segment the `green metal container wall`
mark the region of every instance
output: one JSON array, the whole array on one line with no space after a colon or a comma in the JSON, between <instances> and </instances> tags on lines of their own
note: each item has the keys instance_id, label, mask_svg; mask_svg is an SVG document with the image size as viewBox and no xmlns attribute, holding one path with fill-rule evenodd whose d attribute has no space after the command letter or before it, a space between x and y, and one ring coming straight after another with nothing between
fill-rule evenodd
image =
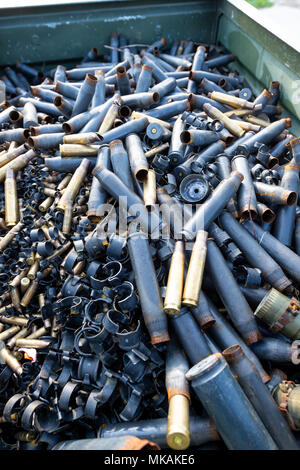
<instances>
[{"instance_id":1,"label":"green metal container wall","mask_svg":"<svg viewBox=\"0 0 300 470\"><path fill-rule=\"evenodd\" d=\"M237 59L231 67L240 71L246 77L256 93L269 86L270 80L279 80L282 85L282 95L281 104L285 107L284 114L293 116L293 133L300 135L300 85L300 53L267 28L259 18L254 9L249 10L248 4L240 0L209 0L160 2L155 0L149 1L88 1L69 5L33 6L18 8L0 8L0 65L13 64L18 60L27 63L40 63L53 62L66 63L70 60L79 59L93 46L99 47L100 54L109 51L101 45L109 43L110 32L115 31L125 34L139 44L148 44L164 35L170 45L174 39L190 39L204 43L220 43L236 55Z\"/></svg>"}]
</instances>

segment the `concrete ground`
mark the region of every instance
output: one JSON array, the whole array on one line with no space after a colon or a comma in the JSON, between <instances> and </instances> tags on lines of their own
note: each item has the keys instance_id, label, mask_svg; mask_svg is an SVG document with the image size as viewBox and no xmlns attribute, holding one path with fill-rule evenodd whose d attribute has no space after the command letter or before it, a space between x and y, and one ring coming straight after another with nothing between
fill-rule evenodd
<instances>
[{"instance_id":1,"label":"concrete ground","mask_svg":"<svg viewBox=\"0 0 300 470\"><path fill-rule=\"evenodd\" d=\"M264 16L273 22L276 23L287 36L287 38L291 38L291 40L300 46L300 37L299 33L300 19L300 0L272 0L275 5L271 7L265 8L259 10Z\"/></svg>"}]
</instances>

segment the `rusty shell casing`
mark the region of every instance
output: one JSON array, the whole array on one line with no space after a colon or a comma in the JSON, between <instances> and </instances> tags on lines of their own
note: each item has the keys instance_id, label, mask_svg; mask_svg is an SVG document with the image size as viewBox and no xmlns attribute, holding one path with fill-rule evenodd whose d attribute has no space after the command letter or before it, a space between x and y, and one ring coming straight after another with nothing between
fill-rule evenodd
<instances>
[{"instance_id":1,"label":"rusty shell casing","mask_svg":"<svg viewBox=\"0 0 300 470\"><path fill-rule=\"evenodd\" d=\"M15 345L16 347L21 348L26 348L43 349L48 347L51 343L50 341L35 339L20 338L16 340Z\"/></svg>"},{"instance_id":2,"label":"rusty shell casing","mask_svg":"<svg viewBox=\"0 0 300 470\"><path fill-rule=\"evenodd\" d=\"M90 117L87 122L86 121L84 125L79 131L80 133L97 132L98 132L101 125L107 115L107 113L109 109L114 102L115 100L115 96L119 96L120 95L115 95L109 99L101 105L98 106L94 108L88 113ZM70 122L77 117L73 118L68 122ZM72 125L71 128L74 124L74 121Z\"/></svg>"},{"instance_id":3,"label":"rusty shell casing","mask_svg":"<svg viewBox=\"0 0 300 470\"><path fill-rule=\"evenodd\" d=\"M102 205L106 203L108 197L108 193L102 188L101 184L95 176L93 176L88 202L88 210L87 215L89 219L93 222L99 222L101 217L102 213L99 209ZM102 165L110 170L111 169L110 156L110 147L106 144L99 148L96 166Z\"/></svg>"},{"instance_id":4,"label":"rusty shell casing","mask_svg":"<svg viewBox=\"0 0 300 470\"><path fill-rule=\"evenodd\" d=\"M99 128L99 134L101 135L107 132L112 129L114 123L119 113L120 106L124 103L120 95L116 94L114 96L114 100L110 107L109 107L101 124Z\"/></svg>"},{"instance_id":5,"label":"rusty shell casing","mask_svg":"<svg viewBox=\"0 0 300 470\"><path fill-rule=\"evenodd\" d=\"M137 93L148 92L152 82L152 67L145 64L145 65L142 66L141 74L140 72L137 83L135 92Z\"/></svg>"},{"instance_id":6,"label":"rusty shell casing","mask_svg":"<svg viewBox=\"0 0 300 470\"><path fill-rule=\"evenodd\" d=\"M150 169L149 169L145 180L143 183L143 195L144 203L146 208L149 209L155 205L156 201L156 175L154 170Z\"/></svg>"},{"instance_id":7,"label":"rusty shell casing","mask_svg":"<svg viewBox=\"0 0 300 470\"><path fill-rule=\"evenodd\" d=\"M193 57L193 60L191 68L192 71L202 70L204 64L206 49L204 46L198 46L195 53ZM188 84L187 87L187 91L190 93L195 93L197 90L197 85L194 81L189 78Z\"/></svg>"},{"instance_id":8,"label":"rusty shell casing","mask_svg":"<svg viewBox=\"0 0 300 470\"><path fill-rule=\"evenodd\" d=\"M184 226L182 232L183 236L188 239L194 239L197 231L207 229L212 222L219 216L230 200L236 193L243 179L243 175L237 171L233 171L228 178L224 179L215 189L211 197L203 203L192 217L188 221Z\"/></svg>"},{"instance_id":9,"label":"rusty shell casing","mask_svg":"<svg viewBox=\"0 0 300 470\"><path fill-rule=\"evenodd\" d=\"M11 123L16 124L18 125L16 126L22 127L23 114L20 111L16 110L12 110L9 114L9 119Z\"/></svg>"},{"instance_id":10,"label":"rusty shell casing","mask_svg":"<svg viewBox=\"0 0 300 470\"><path fill-rule=\"evenodd\" d=\"M6 174L7 169L12 169L16 172L22 169L36 156L36 152L34 150L30 150L25 153L18 156L12 160L4 166L0 168L0 183L1 183L5 180Z\"/></svg>"},{"instance_id":11,"label":"rusty shell casing","mask_svg":"<svg viewBox=\"0 0 300 470\"><path fill-rule=\"evenodd\" d=\"M87 111L79 114L70 118L69 120L63 123L62 127L63 131L67 134L78 133L76 132L80 131L93 117L92 110L88 112ZM98 130L98 124L97 127L94 131ZM99 108L93 108L95 109L93 110L97 109Z\"/></svg>"},{"instance_id":12,"label":"rusty shell casing","mask_svg":"<svg viewBox=\"0 0 300 470\"><path fill-rule=\"evenodd\" d=\"M181 136L185 129L185 122L181 119L181 115L179 115L174 124L169 149L168 156L172 165L176 166L180 164L184 161L184 155L186 148L186 144L182 143Z\"/></svg>"},{"instance_id":13,"label":"rusty shell casing","mask_svg":"<svg viewBox=\"0 0 300 470\"><path fill-rule=\"evenodd\" d=\"M282 243L287 246L291 246L295 226L296 212L296 204L291 205L293 206L287 207L281 207L278 209L273 231L274 236ZM299 190L299 166L291 162L285 166L283 175L281 181L280 186L286 189L294 192L298 194Z\"/></svg>"},{"instance_id":14,"label":"rusty shell casing","mask_svg":"<svg viewBox=\"0 0 300 470\"><path fill-rule=\"evenodd\" d=\"M169 315L174 315L179 313L181 306L182 293L184 278L184 266L185 260L184 243L181 241L176 241L173 254L171 260L170 268L169 269L167 285L163 308L165 313Z\"/></svg>"},{"instance_id":15,"label":"rusty shell casing","mask_svg":"<svg viewBox=\"0 0 300 470\"><path fill-rule=\"evenodd\" d=\"M55 84L55 90L58 94L62 95L67 98L71 98L72 100L76 100L79 90L76 86L74 86L70 83L57 80Z\"/></svg>"},{"instance_id":16,"label":"rusty shell casing","mask_svg":"<svg viewBox=\"0 0 300 470\"><path fill-rule=\"evenodd\" d=\"M260 217L261 222L266 223L271 223L275 220L276 216L276 213L271 209L264 204L260 202L257 202L257 208L259 219Z\"/></svg>"},{"instance_id":17,"label":"rusty shell casing","mask_svg":"<svg viewBox=\"0 0 300 470\"><path fill-rule=\"evenodd\" d=\"M28 146L25 144L23 144L11 150L5 151L1 154L0 159L0 168L4 166L17 157L27 152L28 150Z\"/></svg>"},{"instance_id":18,"label":"rusty shell casing","mask_svg":"<svg viewBox=\"0 0 300 470\"><path fill-rule=\"evenodd\" d=\"M0 124L2 124L6 122L9 122L9 116L12 111L16 111L18 110L14 107L16 106L8 106L7 108L2 110L0 113Z\"/></svg>"},{"instance_id":19,"label":"rusty shell casing","mask_svg":"<svg viewBox=\"0 0 300 470\"><path fill-rule=\"evenodd\" d=\"M163 105L155 107L155 108L146 111L146 115L157 118L163 120L167 120L172 117L182 113L190 109L190 104L187 98L186 100L176 101Z\"/></svg>"},{"instance_id":20,"label":"rusty shell casing","mask_svg":"<svg viewBox=\"0 0 300 470\"><path fill-rule=\"evenodd\" d=\"M63 138L65 134L63 132L61 133L42 134L35 136L29 137L27 141L29 146L32 148L37 149L47 149L55 147L63 143Z\"/></svg>"},{"instance_id":21,"label":"rusty shell casing","mask_svg":"<svg viewBox=\"0 0 300 470\"><path fill-rule=\"evenodd\" d=\"M117 139L121 139L125 137L131 133L139 133L143 131L147 127L148 123L147 117L131 120L122 125L110 130L103 135L103 139L102 143L108 143L112 141Z\"/></svg>"},{"instance_id":22,"label":"rusty shell casing","mask_svg":"<svg viewBox=\"0 0 300 470\"><path fill-rule=\"evenodd\" d=\"M151 123L147 126L146 133L147 137L153 141L165 142L170 140L172 133L171 131L159 123L153 123L155 122Z\"/></svg>"},{"instance_id":23,"label":"rusty shell casing","mask_svg":"<svg viewBox=\"0 0 300 470\"><path fill-rule=\"evenodd\" d=\"M278 205L291 206L295 204L298 196L296 192L284 188L280 186L277 186L273 184L271 185L258 181L254 181L253 184L257 197L267 204L273 205Z\"/></svg>"},{"instance_id":24,"label":"rusty shell casing","mask_svg":"<svg viewBox=\"0 0 300 470\"><path fill-rule=\"evenodd\" d=\"M19 362L10 352L5 346L5 345L1 340L0 345L0 356L5 362L13 371L15 373L20 376L22 373L22 366Z\"/></svg>"},{"instance_id":25,"label":"rusty shell casing","mask_svg":"<svg viewBox=\"0 0 300 470\"><path fill-rule=\"evenodd\" d=\"M238 79L233 77L228 76L201 70L202 71L190 71L189 74L189 78L197 83L199 83L205 78L219 84L221 86L222 83L228 83L234 87L236 89L240 88L240 83Z\"/></svg>"},{"instance_id":26,"label":"rusty shell casing","mask_svg":"<svg viewBox=\"0 0 300 470\"><path fill-rule=\"evenodd\" d=\"M235 58L236 58L234 54L223 54L219 56L208 60L207 59L205 63L206 67L211 68L223 66L225 66L229 63L235 60Z\"/></svg>"},{"instance_id":27,"label":"rusty shell casing","mask_svg":"<svg viewBox=\"0 0 300 470\"><path fill-rule=\"evenodd\" d=\"M183 305L190 307L197 307L202 283L204 268L205 264L207 247L206 246L208 233L202 230L197 232L196 238L193 247L186 276L183 293L182 300Z\"/></svg>"},{"instance_id":28,"label":"rusty shell casing","mask_svg":"<svg viewBox=\"0 0 300 470\"><path fill-rule=\"evenodd\" d=\"M134 192L134 186L132 177L130 169L130 166L128 154L124 147L123 142L117 139L110 142L109 146L110 150L110 159L113 170L115 175L119 177L122 182L129 188Z\"/></svg>"},{"instance_id":29,"label":"rusty shell casing","mask_svg":"<svg viewBox=\"0 0 300 470\"><path fill-rule=\"evenodd\" d=\"M162 448L167 448L168 446L166 438L167 434L167 427L168 423L167 418L159 418L157 419L145 420L133 422L125 422L113 424L108 424L99 428L99 437L118 437L128 434L132 434L142 439L150 439L157 443ZM199 446L208 442L215 441L220 439L215 426L210 419L197 416L190 416L190 420L189 424L190 430L190 446Z\"/></svg>"},{"instance_id":30,"label":"rusty shell casing","mask_svg":"<svg viewBox=\"0 0 300 470\"><path fill-rule=\"evenodd\" d=\"M230 175L231 171L231 166L229 157L224 153L220 153L216 158L217 168L217 173L218 175L221 179L222 180L226 178ZM236 218L238 218L238 212L237 203L235 197L233 197L229 202L227 206L227 210ZM192 164L192 169L195 170L195 169Z\"/></svg>"},{"instance_id":31,"label":"rusty shell casing","mask_svg":"<svg viewBox=\"0 0 300 470\"><path fill-rule=\"evenodd\" d=\"M186 130L181 133L180 138L182 143L186 145L190 145L195 147L202 146L200 147L206 146L219 140L220 136L221 135L217 132L206 130Z\"/></svg>"},{"instance_id":32,"label":"rusty shell casing","mask_svg":"<svg viewBox=\"0 0 300 470\"><path fill-rule=\"evenodd\" d=\"M30 126L37 126L38 122L37 111L33 103L29 102L28 102L24 104L23 111L22 110L23 116L23 124L24 128L30 128Z\"/></svg>"},{"instance_id":33,"label":"rusty shell casing","mask_svg":"<svg viewBox=\"0 0 300 470\"><path fill-rule=\"evenodd\" d=\"M161 81L155 85L149 90L153 92L158 92L160 96L160 98L162 98L166 95L173 91L176 87L176 81L174 78L170 77L169 77ZM153 70L152 66L151 69Z\"/></svg>"},{"instance_id":34,"label":"rusty shell casing","mask_svg":"<svg viewBox=\"0 0 300 470\"><path fill-rule=\"evenodd\" d=\"M170 322L173 329L184 351L187 356L189 361L192 365L196 364L200 360L210 355L211 351L206 339L202 331L197 324L196 320L188 309L184 307L181 310L179 314L170 316Z\"/></svg>"},{"instance_id":35,"label":"rusty shell casing","mask_svg":"<svg viewBox=\"0 0 300 470\"><path fill-rule=\"evenodd\" d=\"M264 89L255 99L253 103L255 105L260 104L264 107L269 102L270 98L272 98L273 94L266 89Z\"/></svg>"},{"instance_id":36,"label":"rusty shell casing","mask_svg":"<svg viewBox=\"0 0 300 470\"><path fill-rule=\"evenodd\" d=\"M223 113L227 112L228 108L220 103L211 99L206 96L201 95L197 95L193 93L192 93L188 96L188 100L192 109L197 109L204 110L204 108L203 108L205 104L208 104L212 106L216 109ZM226 114L224 115L228 118Z\"/></svg>"},{"instance_id":37,"label":"rusty shell casing","mask_svg":"<svg viewBox=\"0 0 300 470\"><path fill-rule=\"evenodd\" d=\"M10 142L14 141L20 144L24 143L29 134L29 130L28 129L20 128L15 128L17 129L2 130L0 136L0 144L4 143L5 142Z\"/></svg>"},{"instance_id":38,"label":"rusty shell casing","mask_svg":"<svg viewBox=\"0 0 300 470\"><path fill-rule=\"evenodd\" d=\"M69 200L70 201L74 201L88 173L90 163L87 159L83 159L80 165L76 170L73 175L68 185L58 203L56 207L59 211L60 210L64 211Z\"/></svg>"},{"instance_id":39,"label":"rusty shell casing","mask_svg":"<svg viewBox=\"0 0 300 470\"><path fill-rule=\"evenodd\" d=\"M239 288L239 287L220 250L212 239L209 239L207 246L207 265L210 272L217 291L235 327L248 345L254 343L262 339L252 311L248 303Z\"/></svg>"},{"instance_id":40,"label":"rusty shell casing","mask_svg":"<svg viewBox=\"0 0 300 470\"><path fill-rule=\"evenodd\" d=\"M19 223L10 229L4 236L0 241L0 250L4 250L21 230L23 229L24 225L22 222L19 222Z\"/></svg>"},{"instance_id":41,"label":"rusty shell casing","mask_svg":"<svg viewBox=\"0 0 300 470\"><path fill-rule=\"evenodd\" d=\"M47 124L40 126L36 127L34 126L30 126L30 131L32 136L37 136L35 135L54 133L59 133L63 132L63 129L62 124Z\"/></svg>"},{"instance_id":42,"label":"rusty shell casing","mask_svg":"<svg viewBox=\"0 0 300 470\"><path fill-rule=\"evenodd\" d=\"M169 224L175 240L182 240L182 226L186 221L190 219L191 213L188 209L188 205L186 204L182 207L176 199L171 197L163 187L159 187L161 188L157 188L157 198L161 206L163 218L167 219Z\"/></svg>"},{"instance_id":43,"label":"rusty shell casing","mask_svg":"<svg viewBox=\"0 0 300 470\"><path fill-rule=\"evenodd\" d=\"M17 190L17 183L15 178L14 169L7 169L6 176L4 184L5 202L5 223L8 228L14 227L19 221L19 210Z\"/></svg>"},{"instance_id":44,"label":"rusty shell casing","mask_svg":"<svg viewBox=\"0 0 300 470\"><path fill-rule=\"evenodd\" d=\"M46 102L53 103L54 99L59 96L59 94L49 89L45 88L44 88L41 86L31 86L30 89L33 96L37 96L42 100Z\"/></svg>"},{"instance_id":45,"label":"rusty shell casing","mask_svg":"<svg viewBox=\"0 0 300 470\"><path fill-rule=\"evenodd\" d=\"M252 236L256 237L259 241L262 248L283 268L285 272L289 274L295 281L300 282L300 257L293 251L278 240L272 235L268 232L264 231L259 225L253 222L252 225L249 221L245 221L243 225Z\"/></svg>"},{"instance_id":46,"label":"rusty shell casing","mask_svg":"<svg viewBox=\"0 0 300 470\"><path fill-rule=\"evenodd\" d=\"M251 152L255 150L255 144L259 143L264 144L268 144L273 141L287 128L291 126L291 118L285 118L274 122L257 133L242 143L246 152Z\"/></svg>"},{"instance_id":47,"label":"rusty shell casing","mask_svg":"<svg viewBox=\"0 0 300 470\"><path fill-rule=\"evenodd\" d=\"M123 103L131 108L139 108L144 109L153 105L157 105L158 104L160 100L160 96L158 92L154 92L150 91L148 92L138 93L123 95L122 97Z\"/></svg>"},{"instance_id":48,"label":"rusty shell casing","mask_svg":"<svg viewBox=\"0 0 300 470\"><path fill-rule=\"evenodd\" d=\"M45 101L41 101L37 99L28 97L21 97L19 100L19 105L23 107L25 103L29 102L33 103L36 108L38 113L40 112L55 117L59 117L61 114L59 110L52 103Z\"/></svg>"},{"instance_id":49,"label":"rusty shell casing","mask_svg":"<svg viewBox=\"0 0 300 470\"><path fill-rule=\"evenodd\" d=\"M220 217L221 224L224 229L230 236L242 252L252 267L260 269L262 273L262 277L270 284L277 289L281 291L285 290L291 283L275 260L265 249L262 245L263 240L257 233L258 237L257 239L250 234L252 232L252 228L249 234L246 229L248 223L251 227L255 222L244 221L243 224L239 224L229 213L223 212Z\"/></svg>"},{"instance_id":50,"label":"rusty shell casing","mask_svg":"<svg viewBox=\"0 0 300 470\"><path fill-rule=\"evenodd\" d=\"M197 306L191 308L192 313L197 322L202 330L204 330L215 324L215 319L208 304L208 300L204 292L202 290L201 292L198 301Z\"/></svg>"},{"instance_id":51,"label":"rusty shell casing","mask_svg":"<svg viewBox=\"0 0 300 470\"><path fill-rule=\"evenodd\" d=\"M251 110L255 107L254 103L247 101L247 100L224 93L217 91L213 91L207 95L214 100L230 106L234 108L243 108Z\"/></svg>"},{"instance_id":52,"label":"rusty shell casing","mask_svg":"<svg viewBox=\"0 0 300 470\"><path fill-rule=\"evenodd\" d=\"M91 156L85 157L58 157L45 158L44 163L45 161L45 166L54 171L65 173L69 172L74 173L81 163L84 158L86 158L90 163L90 169L94 168L96 163L96 153L95 156L89 157ZM46 204L52 205L48 200ZM41 204L45 205L45 201ZM53 203L53 198L50 198L52 201Z\"/></svg>"},{"instance_id":53,"label":"rusty shell casing","mask_svg":"<svg viewBox=\"0 0 300 470\"><path fill-rule=\"evenodd\" d=\"M126 69L124 66L118 66L116 70L117 87L121 95L128 95L131 93L131 89L130 82Z\"/></svg>"},{"instance_id":54,"label":"rusty shell casing","mask_svg":"<svg viewBox=\"0 0 300 470\"><path fill-rule=\"evenodd\" d=\"M210 104L206 102L203 106L203 110L213 119L217 119L223 122L225 127L228 131L234 135L239 138L243 136L246 132L231 119L227 116L221 111Z\"/></svg>"},{"instance_id":55,"label":"rusty shell casing","mask_svg":"<svg viewBox=\"0 0 300 470\"><path fill-rule=\"evenodd\" d=\"M212 157L216 157L217 162L219 157L220 156L224 156L223 152L225 148L226 144L221 140L217 140L219 141L213 143L196 155L196 158L192 161L191 166L192 171L196 173L201 173L204 164L209 163L212 159ZM218 163L217 167L218 175L223 179L229 176L231 171L229 159L226 161L226 165L222 163ZM223 167L227 170L222 171Z\"/></svg>"},{"instance_id":56,"label":"rusty shell casing","mask_svg":"<svg viewBox=\"0 0 300 470\"><path fill-rule=\"evenodd\" d=\"M133 111L130 117L131 120L142 118L147 118L149 124L154 123L160 124L160 125L169 130L172 130L173 126L169 122L165 121L149 116L146 114L141 112L135 111Z\"/></svg>"},{"instance_id":57,"label":"rusty shell casing","mask_svg":"<svg viewBox=\"0 0 300 470\"><path fill-rule=\"evenodd\" d=\"M144 152L140 138L137 134L127 134L125 141L126 143L126 147L128 154L130 166L132 172L137 181L141 182L145 182L148 172L149 168L147 159L145 156Z\"/></svg>"},{"instance_id":58,"label":"rusty shell casing","mask_svg":"<svg viewBox=\"0 0 300 470\"><path fill-rule=\"evenodd\" d=\"M62 96L59 96L59 95L54 98L53 103L59 110L64 117L68 119L71 117L73 109L73 104L67 99Z\"/></svg>"},{"instance_id":59,"label":"rusty shell casing","mask_svg":"<svg viewBox=\"0 0 300 470\"><path fill-rule=\"evenodd\" d=\"M152 344L162 343L170 340L167 327L167 319L163 310L163 306L159 287L155 271L148 241L144 233L138 232L131 235L128 240L129 255L134 273L145 323L150 335Z\"/></svg>"},{"instance_id":60,"label":"rusty shell casing","mask_svg":"<svg viewBox=\"0 0 300 470\"><path fill-rule=\"evenodd\" d=\"M270 361L276 363L292 363L298 366L299 362L299 340L297 340L292 343L287 342L281 339L274 337L264 337L263 339L251 347L251 348L258 358L263 360Z\"/></svg>"},{"instance_id":61,"label":"rusty shell casing","mask_svg":"<svg viewBox=\"0 0 300 470\"><path fill-rule=\"evenodd\" d=\"M224 93L224 90L218 85L210 80L206 79L208 78L202 78L204 79L200 82L199 87L205 91L206 93L210 93L215 91L219 92ZM196 90L190 90L190 93L196 93ZM228 112L230 113L234 112L232 111Z\"/></svg>"},{"instance_id":62,"label":"rusty shell casing","mask_svg":"<svg viewBox=\"0 0 300 470\"><path fill-rule=\"evenodd\" d=\"M206 358L189 370L186 375L187 379L191 381L193 388L208 414L213 420L228 449L243 450L265 449L274 450L279 449L263 424L256 412L231 372L229 367L224 358L220 353L215 353ZM230 389L230 400L226 396L226 390Z\"/></svg>"},{"instance_id":63,"label":"rusty shell casing","mask_svg":"<svg viewBox=\"0 0 300 470\"><path fill-rule=\"evenodd\" d=\"M291 150L292 156L295 163L297 164L298 168L300 168L300 138L296 137L298 138L292 138L294 139L290 140L288 146Z\"/></svg>"},{"instance_id":64,"label":"rusty shell casing","mask_svg":"<svg viewBox=\"0 0 300 470\"><path fill-rule=\"evenodd\" d=\"M256 356L252 351L252 347L248 347L243 340L236 331L229 323L225 318L223 314L216 307L211 300L207 296L207 300L209 308L214 317L215 321L207 330L210 336L220 348L222 350L223 350L238 343L242 348L245 354L254 366L261 378L264 383L270 382L270 377L263 368L260 362ZM260 343L258 342L253 344L253 346Z\"/></svg>"},{"instance_id":65,"label":"rusty shell casing","mask_svg":"<svg viewBox=\"0 0 300 470\"><path fill-rule=\"evenodd\" d=\"M101 141L101 137L95 132L90 132L86 133L72 134L64 135L63 140L63 144L86 144L88 145L98 141Z\"/></svg>"},{"instance_id":66,"label":"rusty shell casing","mask_svg":"<svg viewBox=\"0 0 300 470\"><path fill-rule=\"evenodd\" d=\"M185 375L189 369L189 365L187 360L176 341L174 339L167 344L165 387L167 391L169 404L168 415L167 442L169 446L174 449L183 450L189 447L190 441L189 418L189 410L190 400L189 385L185 377Z\"/></svg>"},{"instance_id":67,"label":"rusty shell casing","mask_svg":"<svg viewBox=\"0 0 300 470\"><path fill-rule=\"evenodd\" d=\"M73 117L86 111L94 95L95 89L97 83L97 79L93 74L87 73L83 82L80 88L74 104L71 117Z\"/></svg>"},{"instance_id":68,"label":"rusty shell casing","mask_svg":"<svg viewBox=\"0 0 300 470\"><path fill-rule=\"evenodd\" d=\"M104 71L100 70L96 70L94 74L97 78L97 82L91 104L92 108L101 105L105 102L106 89L104 75L105 75Z\"/></svg>"},{"instance_id":69,"label":"rusty shell casing","mask_svg":"<svg viewBox=\"0 0 300 470\"><path fill-rule=\"evenodd\" d=\"M232 160L232 169L238 171L242 174L244 178L241 184L238 192L237 197L239 212L239 217L243 219L256 219L258 214L256 197L251 174L247 158L242 155L236 155Z\"/></svg>"},{"instance_id":70,"label":"rusty shell casing","mask_svg":"<svg viewBox=\"0 0 300 470\"><path fill-rule=\"evenodd\" d=\"M160 450L160 447L155 443L145 439L141 440L133 435L125 435L120 437L102 438L87 439L73 440L69 440L60 442L54 446L52 450L58 451L61 450L66 451L74 450L78 451L83 450L83 451L100 450L118 450L122 451L143 450L147 451Z\"/></svg>"},{"instance_id":71,"label":"rusty shell casing","mask_svg":"<svg viewBox=\"0 0 300 470\"><path fill-rule=\"evenodd\" d=\"M223 351L223 355L229 364L232 372L237 379L244 392L253 406L266 428L277 445L279 449L286 450L299 450L297 442L279 408L270 393L261 380L258 374L249 360L243 352L242 348L237 344Z\"/></svg>"}]
</instances>

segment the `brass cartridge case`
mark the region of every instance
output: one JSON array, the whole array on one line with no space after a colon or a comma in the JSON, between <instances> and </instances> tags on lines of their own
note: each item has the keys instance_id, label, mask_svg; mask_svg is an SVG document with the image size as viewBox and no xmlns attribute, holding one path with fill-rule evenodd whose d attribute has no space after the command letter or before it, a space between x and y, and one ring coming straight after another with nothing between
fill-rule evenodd
<instances>
[{"instance_id":1,"label":"brass cartridge case","mask_svg":"<svg viewBox=\"0 0 300 470\"><path fill-rule=\"evenodd\" d=\"M212 119L217 119L223 122L226 129L234 135L238 137L242 137L245 133L246 132L231 119L219 110L213 106L208 103L203 104L203 109Z\"/></svg>"},{"instance_id":2,"label":"brass cartridge case","mask_svg":"<svg viewBox=\"0 0 300 470\"><path fill-rule=\"evenodd\" d=\"M226 104L232 107L237 108L242 108L251 110L255 107L254 103L250 102L246 100L226 93L222 93L217 91L214 91L208 94L209 98L213 99L221 103Z\"/></svg>"},{"instance_id":3,"label":"brass cartridge case","mask_svg":"<svg viewBox=\"0 0 300 470\"><path fill-rule=\"evenodd\" d=\"M18 347L21 347L39 349L43 349L49 346L50 342L50 341L41 340L37 339L30 339L24 338L26 339L21 338L19 339L17 339L15 344L17 348Z\"/></svg>"},{"instance_id":4,"label":"brass cartridge case","mask_svg":"<svg viewBox=\"0 0 300 470\"><path fill-rule=\"evenodd\" d=\"M65 236L66 235L70 234L72 221L73 211L73 201L68 201L64 212L63 224L62 228L62 232Z\"/></svg>"},{"instance_id":5,"label":"brass cartridge case","mask_svg":"<svg viewBox=\"0 0 300 470\"><path fill-rule=\"evenodd\" d=\"M74 201L87 175L90 163L87 159L83 159L80 165L76 170L73 175L68 185L58 203L56 208L63 211L66 209L68 201Z\"/></svg>"},{"instance_id":6,"label":"brass cartridge case","mask_svg":"<svg viewBox=\"0 0 300 470\"><path fill-rule=\"evenodd\" d=\"M22 375L22 367L18 360L13 356L5 346L3 342L1 342L0 345L0 355L1 357L5 362L13 371L15 373L18 375Z\"/></svg>"},{"instance_id":7,"label":"brass cartridge case","mask_svg":"<svg viewBox=\"0 0 300 470\"><path fill-rule=\"evenodd\" d=\"M178 314L180 311L182 294L184 273L184 261L185 257L184 250L184 243L181 241L177 241L175 244L174 252L172 256L171 261L168 278L165 300L164 301L164 312L170 315Z\"/></svg>"},{"instance_id":8,"label":"brass cartridge case","mask_svg":"<svg viewBox=\"0 0 300 470\"><path fill-rule=\"evenodd\" d=\"M145 206L149 209L155 205L156 201L156 175L154 170L150 169L149 169L147 174L147 178L143 184L143 197Z\"/></svg>"},{"instance_id":9,"label":"brass cartridge case","mask_svg":"<svg viewBox=\"0 0 300 470\"><path fill-rule=\"evenodd\" d=\"M186 396L180 394L171 396L169 402L168 418L167 437L167 445L173 449L180 450L188 449L190 442L189 419L189 406L190 408L189 400Z\"/></svg>"},{"instance_id":10,"label":"brass cartridge case","mask_svg":"<svg viewBox=\"0 0 300 470\"><path fill-rule=\"evenodd\" d=\"M15 325L5 330L0 333L0 341L4 341L10 338L20 331L20 326Z\"/></svg>"},{"instance_id":11,"label":"brass cartridge case","mask_svg":"<svg viewBox=\"0 0 300 470\"><path fill-rule=\"evenodd\" d=\"M201 230L197 232L195 243L193 247L188 269L185 282L182 301L183 304L190 307L197 307L202 283L204 269L206 257L206 253L207 249L206 247L208 232Z\"/></svg>"},{"instance_id":12,"label":"brass cartridge case","mask_svg":"<svg viewBox=\"0 0 300 470\"><path fill-rule=\"evenodd\" d=\"M13 227L18 223L20 218L17 191L17 185L14 170L7 168L5 181L4 185L5 197L5 223L8 228Z\"/></svg>"}]
</instances>

